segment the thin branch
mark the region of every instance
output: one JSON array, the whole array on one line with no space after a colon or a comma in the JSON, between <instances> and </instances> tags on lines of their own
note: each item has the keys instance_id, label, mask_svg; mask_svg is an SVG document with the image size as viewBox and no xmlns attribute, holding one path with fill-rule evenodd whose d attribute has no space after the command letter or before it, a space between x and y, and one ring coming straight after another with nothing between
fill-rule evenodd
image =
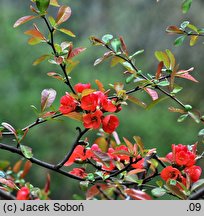
<instances>
[{"instance_id":1,"label":"thin branch","mask_svg":"<svg viewBox=\"0 0 204 216\"><path fill-rule=\"evenodd\" d=\"M48 120L57 118L58 117L64 115L60 113L59 113L57 114L56 114L49 118L45 119L39 118L34 122L27 126L22 129L22 131L27 131L25 130L31 129L31 128L43 123L48 121ZM2 132L3 137L5 135L15 135L11 132Z\"/></svg>"},{"instance_id":2,"label":"thin branch","mask_svg":"<svg viewBox=\"0 0 204 216\"><path fill-rule=\"evenodd\" d=\"M204 187L201 188L194 193L189 196L188 199L189 200L197 200L203 197L204 195Z\"/></svg>"},{"instance_id":3,"label":"thin branch","mask_svg":"<svg viewBox=\"0 0 204 216\"><path fill-rule=\"evenodd\" d=\"M114 55L124 60L129 63L136 72L140 71L139 70L132 61L132 60L121 55L117 54L116 53L112 48L107 45L105 45L105 47L114 53L116 54ZM169 93L167 92L157 85L154 87L156 88L164 94L166 95L175 101L180 105L185 108L185 105L179 100L174 96L173 96ZM150 79L145 76L145 75L140 73L139 75L138 73L139 76L148 81L152 81ZM135 90L132 90L130 93L134 92L138 90L136 86Z\"/></svg>"},{"instance_id":4,"label":"thin branch","mask_svg":"<svg viewBox=\"0 0 204 216\"><path fill-rule=\"evenodd\" d=\"M53 27L52 29L46 17L44 16L42 16L42 17L46 24L50 33L50 41L47 42L47 44L51 46L52 49L55 56L55 57L59 57L54 45L54 36L53 34L55 30ZM65 82L69 87L72 92L73 93L75 94L76 93L71 84L68 76L66 70L66 64L62 63L61 62L60 66L64 74L66 80Z\"/></svg>"},{"instance_id":5,"label":"thin branch","mask_svg":"<svg viewBox=\"0 0 204 216\"><path fill-rule=\"evenodd\" d=\"M4 199L5 200L14 200L17 198L8 192L6 192L0 189L0 197Z\"/></svg>"},{"instance_id":6,"label":"thin branch","mask_svg":"<svg viewBox=\"0 0 204 216\"><path fill-rule=\"evenodd\" d=\"M63 160L56 165L55 166L56 169L58 169L62 167L69 159L74 151L74 150L78 144L79 145L80 145L79 141L81 138L89 129L84 129L84 130L80 132L72 146L71 150L67 153Z\"/></svg>"},{"instance_id":7,"label":"thin branch","mask_svg":"<svg viewBox=\"0 0 204 216\"><path fill-rule=\"evenodd\" d=\"M15 147L7 145L7 144L0 143L0 149L1 149L12 152L13 153L15 153L25 158L26 159L31 161L31 162L40 166L56 172L63 175L71 178L76 180L83 181L84 181L84 179L77 176L71 174L65 171L60 169L56 169L56 166L53 164L52 164L45 162L33 157L31 158L27 158L22 154L21 150Z\"/></svg>"}]
</instances>

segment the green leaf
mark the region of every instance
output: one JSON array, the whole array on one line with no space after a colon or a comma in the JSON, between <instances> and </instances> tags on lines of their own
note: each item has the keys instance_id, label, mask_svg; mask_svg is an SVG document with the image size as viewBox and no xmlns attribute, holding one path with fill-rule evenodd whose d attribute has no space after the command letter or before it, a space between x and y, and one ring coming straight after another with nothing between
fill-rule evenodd
<instances>
[{"instance_id":1,"label":"green leaf","mask_svg":"<svg viewBox=\"0 0 204 216\"><path fill-rule=\"evenodd\" d=\"M158 60L160 63L162 61L167 69L171 68L170 67L170 60L166 52L160 51L156 51L155 54L155 56Z\"/></svg>"},{"instance_id":2,"label":"green leaf","mask_svg":"<svg viewBox=\"0 0 204 216\"><path fill-rule=\"evenodd\" d=\"M198 134L198 136L204 136L204 129L201 129Z\"/></svg>"},{"instance_id":3,"label":"green leaf","mask_svg":"<svg viewBox=\"0 0 204 216\"><path fill-rule=\"evenodd\" d=\"M121 44L120 40L116 38L115 40L114 38L111 42L111 45L113 49L116 53L119 51Z\"/></svg>"},{"instance_id":4,"label":"green leaf","mask_svg":"<svg viewBox=\"0 0 204 216\"><path fill-rule=\"evenodd\" d=\"M163 185L163 181L159 180L155 182L157 183L156 184L160 187L164 186Z\"/></svg>"},{"instance_id":5,"label":"green leaf","mask_svg":"<svg viewBox=\"0 0 204 216\"><path fill-rule=\"evenodd\" d=\"M157 84L159 86L169 86L170 82L169 84L169 81L165 80L166 81L162 81Z\"/></svg>"},{"instance_id":6,"label":"green leaf","mask_svg":"<svg viewBox=\"0 0 204 216\"><path fill-rule=\"evenodd\" d=\"M55 27L56 26L56 22L54 18L51 16L49 16L48 19L52 27Z\"/></svg>"},{"instance_id":7,"label":"green leaf","mask_svg":"<svg viewBox=\"0 0 204 216\"><path fill-rule=\"evenodd\" d=\"M133 96L128 95L128 100L134 103L135 104L136 104L143 108L146 108L147 106L145 103L138 99Z\"/></svg>"},{"instance_id":8,"label":"green leaf","mask_svg":"<svg viewBox=\"0 0 204 216\"><path fill-rule=\"evenodd\" d=\"M135 77L135 74L132 74L126 78L126 82L127 84L133 81Z\"/></svg>"},{"instance_id":9,"label":"green leaf","mask_svg":"<svg viewBox=\"0 0 204 216\"><path fill-rule=\"evenodd\" d=\"M191 188L191 192L192 191L196 190L204 186L204 179L200 179L194 183Z\"/></svg>"},{"instance_id":10,"label":"green leaf","mask_svg":"<svg viewBox=\"0 0 204 216\"><path fill-rule=\"evenodd\" d=\"M177 85L175 86L174 87L174 88L171 93L172 94L176 94L182 90L184 88L182 87Z\"/></svg>"},{"instance_id":11,"label":"green leaf","mask_svg":"<svg viewBox=\"0 0 204 216\"><path fill-rule=\"evenodd\" d=\"M194 46L196 43L198 39L198 35L193 35L191 36L190 37L190 46Z\"/></svg>"},{"instance_id":12,"label":"green leaf","mask_svg":"<svg viewBox=\"0 0 204 216\"><path fill-rule=\"evenodd\" d=\"M50 0L50 5L57 7L59 7L60 6L58 2L58 0Z\"/></svg>"},{"instance_id":13,"label":"green leaf","mask_svg":"<svg viewBox=\"0 0 204 216\"><path fill-rule=\"evenodd\" d=\"M177 122L182 122L190 115L188 114L184 114L180 116L177 120Z\"/></svg>"},{"instance_id":14,"label":"green leaf","mask_svg":"<svg viewBox=\"0 0 204 216\"><path fill-rule=\"evenodd\" d=\"M155 100L147 106L146 110L150 110L151 109L157 104L169 98L168 96L163 96L165 97L161 97Z\"/></svg>"},{"instance_id":15,"label":"green leaf","mask_svg":"<svg viewBox=\"0 0 204 216\"><path fill-rule=\"evenodd\" d=\"M198 29L195 25L191 24L190 25L189 23L187 27L196 32L197 33L198 33Z\"/></svg>"},{"instance_id":16,"label":"green leaf","mask_svg":"<svg viewBox=\"0 0 204 216\"><path fill-rule=\"evenodd\" d=\"M144 51L144 49L140 50L139 50L134 53L134 54L129 57L131 59L137 55L142 54Z\"/></svg>"},{"instance_id":17,"label":"green leaf","mask_svg":"<svg viewBox=\"0 0 204 216\"><path fill-rule=\"evenodd\" d=\"M64 28L60 28L59 30L58 28L59 31L71 37L76 37L76 36L73 32L69 30Z\"/></svg>"},{"instance_id":18,"label":"green leaf","mask_svg":"<svg viewBox=\"0 0 204 216\"><path fill-rule=\"evenodd\" d=\"M184 35L179 37L174 41L174 45L177 47L182 45L186 37L186 35Z\"/></svg>"},{"instance_id":19,"label":"green leaf","mask_svg":"<svg viewBox=\"0 0 204 216\"><path fill-rule=\"evenodd\" d=\"M0 169L2 169L2 170L6 168L10 165L10 162L9 161L1 160L0 161Z\"/></svg>"},{"instance_id":20,"label":"green leaf","mask_svg":"<svg viewBox=\"0 0 204 216\"><path fill-rule=\"evenodd\" d=\"M36 5L42 15L43 14L47 11L48 6L49 8L50 0L36 0Z\"/></svg>"},{"instance_id":21,"label":"green leaf","mask_svg":"<svg viewBox=\"0 0 204 216\"><path fill-rule=\"evenodd\" d=\"M107 34L102 37L102 41L106 44L107 44L113 39L113 35L109 34Z\"/></svg>"},{"instance_id":22,"label":"green leaf","mask_svg":"<svg viewBox=\"0 0 204 216\"><path fill-rule=\"evenodd\" d=\"M181 23L180 27L184 30L185 30L185 29L189 24L191 22L187 21L185 21Z\"/></svg>"},{"instance_id":23,"label":"green leaf","mask_svg":"<svg viewBox=\"0 0 204 216\"><path fill-rule=\"evenodd\" d=\"M5 172L1 171L0 172L0 178L5 178L6 176Z\"/></svg>"},{"instance_id":24,"label":"green leaf","mask_svg":"<svg viewBox=\"0 0 204 216\"><path fill-rule=\"evenodd\" d=\"M192 110L192 106L188 104L186 106L185 104L185 109L188 111Z\"/></svg>"},{"instance_id":25,"label":"green leaf","mask_svg":"<svg viewBox=\"0 0 204 216\"><path fill-rule=\"evenodd\" d=\"M46 55L43 55L36 59L33 63L34 67L35 66L39 64L49 58L51 56L48 54L44 54Z\"/></svg>"},{"instance_id":26,"label":"green leaf","mask_svg":"<svg viewBox=\"0 0 204 216\"><path fill-rule=\"evenodd\" d=\"M200 123L200 117L196 114L192 112L188 112L189 116L197 123Z\"/></svg>"},{"instance_id":27,"label":"green leaf","mask_svg":"<svg viewBox=\"0 0 204 216\"><path fill-rule=\"evenodd\" d=\"M29 147L24 145L20 145L20 148L23 155L28 159L32 158L33 156L32 149Z\"/></svg>"},{"instance_id":28,"label":"green leaf","mask_svg":"<svg viewBox=\"0 0 204 216\"><path fill-rule=\"evenodd\" d=\"M88 188L89 184L89 181L81 181L80 183L80 187L83 192L86 192Z\"/></svg>"},{"instance_id":29,"label":"green leaf","mask_svg":"<svg viewBox=\"0 0 204 216\"><path fill-rule=\"evenodd\" d=\"M192 0L184 0L181 7L182 7L182 11L183 13L187 13L189 10L191 6L192 2Z\"/></svg>"},{"instance_id":30,"label":"green leaf","mask_svg":"<svg viewBox=\"0 0 204 216\"><path fill-rule=\"evenodd\" d=\"M166 190L162 188L158 187L159 188L155 188L151 190L151 192L153 196L158 198L166 194Z\"/></svg>"}]
</instances>

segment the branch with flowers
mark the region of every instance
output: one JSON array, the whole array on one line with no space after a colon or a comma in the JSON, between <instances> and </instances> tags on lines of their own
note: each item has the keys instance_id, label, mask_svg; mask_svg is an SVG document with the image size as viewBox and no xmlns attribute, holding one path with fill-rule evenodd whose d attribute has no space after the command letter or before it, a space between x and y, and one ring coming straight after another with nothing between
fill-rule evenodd
<instances>
[{"instance_id":1,"label":"branch with flowers","mask_svg":"<svg viewBox=\"0 0 204 216\"><path fill-rule=\"evenodd\" d=\"M40 57L32 63L36 65L47 59L49 63L58 65L62 73L48 72L48 76L56 79L67 86L67 90L60 100L58 109L54 111L51 106L56 98L56 89L44 89L41 93L41 111L34 107L38 115L37 120L21 129L17 129L4 121L0 130L0 135L5 139L9 136L15 137L16 147L0 142L0 149L16 154L27 160L25 164L21 158L12 168L5 164L1 167L0 176L0 196L5 199L49 199L50 189L50 175L48 175L43 189L35 187L30 183L26 182L25 178L33 163L69 178L80 181L80 186L85 192L86 199L123 199L150 200L154 198L159 198L167 194L178 199L200 199L204 197L204 179L201 179L202 168L197 165L197 161L203 159L203 154L197 154L197 143L191 145L173 144L171 152L164 157L158 156L156 148L146 149L140 137L135 135L131 141L124 137L122 141L117 132L120 122L117 113L122 111L122 107L131 102L147 110L164 100L170 99L176 102L179 107L169 107L169 111L181 114L177 122L182 122L188 117L192 118L196 123L204 123L204 117L190 105L182 102L176 95L183 89L176 84L176 80L182 78L195 82L199 82L190 74L194 68L180 70L173 53L169 50L155 52L156 59L159 61L156 72L152 74L146 74L135 65L135 58L144 51L140 50L130 55L126 44L122 36L117 37L107 34L100 38L92 36L90 40L92 44L106 48L106 53L94 62L95 66L110 58L110 66L121 64L126 81L110 84L110 89L105 89L103 83L95 79L95 85L90 83L74 83L71 78L71 73L79 62L73 58L86 50L82 47L75 48L72 41L67 42L55 43L55 35L61 32L69 37L75 37L74 33L68 29L62 28L61 24L65 23L71 16L71 8L67 6L60 6L57 0L35 0L29 8L35 15L29 15L22 17L15 22L14 27L17 27L29 21L40 18L48 29L48 35L41 31L34 22L32 29L25 31L26 35L30 36L28 43L34 45L41 43L45 43L51 48L51 52ZM64 158L59 160L55 165L34 157L31 146L22 145L24 139L33 128L57 118L69 118L79 121L81 125L76 128L77 134L69 149L65 151ZM139 91L145 92L153 99L149 105L138 99L135 95ZM87 134L91 131L99 131L99 136L94 143L90 143ZM57 7L57 14L55 18L49 15L48 11L51 6ZM130 83L134 84L134 88L128 89ZM204 133L202 129L198 134L203 137ZM176 27L168 27L172 30Z\"/></svg>"}]
</instances>

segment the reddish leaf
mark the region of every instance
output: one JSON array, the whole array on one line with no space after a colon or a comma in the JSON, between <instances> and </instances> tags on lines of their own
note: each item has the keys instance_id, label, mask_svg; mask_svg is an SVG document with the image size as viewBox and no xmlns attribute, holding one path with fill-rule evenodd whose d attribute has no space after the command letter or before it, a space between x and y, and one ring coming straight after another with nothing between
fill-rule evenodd
<instances>
[{"instance_id":1,"label":"reddish leaf","mask_svg":"<svg viewBox=\"0 0 204 216\"><path fill-rule=\"evenodd\" d=\"M87 191L86 195L86 199L89 200L93 198L99 194L100 194L100 192L98 188L99 187L102 189L100 190L105 190L109 188L110 188L110 186L106 184L99 183L93 186Z\"/></svg>"},{"instance_id":2,"label":"reddish leaf","mask_svg":"<svg viewBox=\"0 0 204 216\"><path fill-rule=\"evenodd\" d=\"M22 160L20 160L16 162L13 168L13 172L16 173L18 173L20 170L22 164Z\"/></svg>"},{"instance_id":3,"label":"reddish leaf","mask_svg":"<svg viewBox=\"0 0 204 216\"><path fill-rule=\"evenodd\" d=\"M24 33L24 34L28 35L32 35L30 36L38 38L45 41L46 41L46 40L45 36L41 33L36 24L34 24L34 29L29 30L25 32Z\"/></svg>"},{"instance_id":4,"label":"reddish leaf","mask_svg":"<svg viewBox=\"0 0 204 216\"><path fill-rule=\"evenodd\" d=\"M128 56L128 52L127 47L124 40L122 36L119 36L119 37L121 44L122 49L127 56Z\"/></svg>"},{"instance_id":5,"label":"reddish leaf","mask_svg":"<svg viewBox=\"0 0 204 216\"><path fill-rule=\"evenodd\" d=\"M71 52L70 51L67 58L70 59L78 55L82 52L86 50L86 48L81 47L73 49Z\"/></svg>"},{"instance_id":6,"label":"reddish leaf","mask_svg":"<svg viewBox=\"0 0 204 216\"><path fill-rule=\"evenodd\" d=\"M96 85L97 84L99 91L104 92L105 92L104 86L103 85L99 80L95 80Z\"/></svg>"},{"instance_id":7,"label":"reddish leaf","mask_svg":"<svg viewBox=\"0 0 204 216\"><path fill-rule=\"evenodd\" d=\"M59 9L57 16L56 22L58 26L59 25L66 21L71 15L71 8L67 6L61 6Z\"/></svg>"},{"instance_id":8,"label":"reddish leaf","mask_svg":"<svg viewBox=\"0 0 204 216\"><path fill-rule=\"evenodd\" d=\"M166 32L170 34L184 34L184 32L176 26L169 26L166 28Z\"/></svg>"},{"instance_id":9,"label":"reddish leaf","mask_svg":"<svg viewBox=\"0 0 204 216\"><path fill-rule=\"evenodd\" d=\"M132 170L128 172L128 175L134 175L142 172L146 172L146 169L142 169L138 168L133 170Z\"/></svg>"},{"instance_id":10,"label":"reddish leaf","mask_svg":"<svg viewBox=\"0 0 204 216\"><path fill-rule=\"evenodd\" d=\"M159 79L162 71L162 69L164 65L163 61L161 61L158 65L158 66L155 78L158 79Z\"/></svg>"},{"instance_id":11,"label":"reddish leaf","mask_svg":"<svg viewBox=\"0 0 204 216\"><path fill-rule=\"evenodd\" d=\"M83 115L81 113L75 112L71 112L71 113L63 115L64 116L68 117L75 120L80 121L82 122L83 120Z\"/></svg>"},{"instance_id":12,"label":"reddish leaf","mask_svg":"<svg viewBox=\"0 0 204 216\"><path fill-rule=\"evenodd\" d=\"M29 39L28 42L29 45L34 45L39 44L42 40L39 38L33 37Z\"/></svg>"},{"instance_id":13,"label":"reddish leaf","mask_svg":"<svg viewBox=\"0 0 204 216\"><path fill-rule=\"evenodd\" d=\"M28 173L29 172L32 165L32 163L28 160L27 160L24 166L24 169L20 176L21 178L25 178L25 177Z\"/></svg>"},{"instance_id":14,"label":"reddish leaf","mask_svg":"<svg viewBox=\"0 0 204 216\"><path fill-rule=\"evenodd\" d=\"M14 23L13 27L15 28L33 19L37 18L37 16L33 16L30 15L26 16L20 18Z\"/></svg>"},{"instance_id":15,"label":"reddish leaf","mask_svg":"<svg viewBox=\"0 0 204 216\"><path fill-rule=\"evenodd\" d=\"M135 200L152 200L152 199L148 194L144 192L139 190L131 189L127 188L129 189L125 189L125 193L129 196Z\"/></svg>"},{"instance_id":16,"label":"reddish leaf","mask_svg":"<svg viewBox=\"0 0 204 216\"><path fill-rule=\"evenodd\" d=\"M158 98L158 93L154 90L153 90L150 88L144 88L144 89L151 97L153 101L158 99L159 97Z\"/></svg>"},{"instance_id":17,"label":"reddish leaf","mask_svg":"<svg viewBox=\"0 0 204 216\"><path fill-rule=\"evenodd\" d=\"M104 61L104 60L108 58L114 54L112 51L109 51L105 53L102 57L97 59L94 63L94 67L95 66L99 64Z\"/></svg>"},{"instance_id":18,"label":"reddish leaf","mask_svg":"<svg viewBox=\"0 0 204 216\"><path fill-rule=\"evenodd\" d=\"M176 73L176 76L179 77L190 80L194 82L198 82L198 80L197 80L192 76L188 73L191 72L195 69L193 67L187 70L181 70Z\"/></svg>"},{"instance_id":19,"label":"reddish leaf","mask_svg":"<svg viewBox=\"0 0 204 216\"><path fill-rule=\"evenodd\" d=\"M59 74L55 72L48 72L47 75L53 78L57 79L61 81L64 81L64 78Z\"/></svg>"},{"instance_id":20,"label":"reddish leaf","mask_svg":"<svg viewBox=\"0 0 204 216\"><path fill-rule=\"evenodd\" d=\"M184 114L186 112L183 110L178 108L170 107L167 109L171 112L174 112Z\"/></svg>"},{"instance_id":21,"label":"reddish leaf","mask_svg":"<svg viewBox=\"0 0 204 216\"><path fill-rule=\"evenodd\" d=\"M132 143L127 139L124 137L123 138L123 139L127 146L129 151L132 153L134 152L134 148Z\"/></svg>"},{"instance_id":22,"label":"reddish leaf","mask_svg":"<svg viewBox=\"0 0 204 216\"><path fill-rule=\"evenodd\" d=\"M3 122L2 125L3 127L7 129L7 130L11 132L16 136L17 136L16 131L11 125L5 122Z\"/></svg>"},{"instance_id":23,"label":"reddish leaf","mask_svg":"<svg viewBox=\"0 0 204 216\"><path fill-rule=\"evenodd\" d=\"M44 189L45 193L48 193L50 189L50 176L51 175L47 174L47 178L46 183Z\"/></svg>"},{"instance_id":24,"label":"reddish leaf","mask_svg":"<svg viewBox=\"0 0 204 216\"><path fill-rule=\"evenodd\" d=\"M44 111L45 109L50 107L54 101L56 97L56 93L57 94L55 90L53 89L44 89L41 94L41 111Z\"/></svg>"},{"instance_id":25,"label":"reddish leaf","mask_svg":"<svg viewBox=\"0 0 204 216\"><path fill-rule=\"evenodd\" d=\"M12 180L8 180L3 178L0 178L0 183L5 185L13 189L17 188L17 187L13 181Z\"/></svg>"}]
</instances>

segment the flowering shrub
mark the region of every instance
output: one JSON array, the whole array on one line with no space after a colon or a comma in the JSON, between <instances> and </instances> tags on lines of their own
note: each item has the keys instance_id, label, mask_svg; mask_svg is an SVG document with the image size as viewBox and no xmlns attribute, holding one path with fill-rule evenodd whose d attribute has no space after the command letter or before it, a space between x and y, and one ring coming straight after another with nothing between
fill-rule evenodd
<instances>
[{"instance_id":1,"label":"flowering shrub","mask_svg":"<svg viewBox=\"0 0 204 216\"><path fill-rule=\"evenodd\" d=\"M201 180L202 168L196 164L204 155L197 152L197 143L190 145L172 144L172 151L164 157L159 156L156 148L146 149L140 136L134 136L131 141L124 137L122 141L116 129L121 125L116 113L122 111L122 107L131 102L147 110L151 108L163 100L169 98L176 102L179 107L168 107L171 112L179 113L178 122L182 122L188 117L192 118L196 123L204 123L204 117L190 105L182 103L175 95L183 89L176 82L178 77L195 82L199 82L190 74L194 68L180 70L173 53L169 50L155 52L156 58L159 62L155 74L146 74L136 66L135 59L142 51L140 50L131 55L122 36L114 38L111 34L106 34L102 38L90 37L91 43L106 49L104 55L96 60L94 65L98 65L107 59L111 59L110 64L114 66L120 64L124 70L125 82L116 82L110 85L110 89L105 89L103 83L95 79L95 87L90 83L77 83L73 85L70 76L71 72L78 63L73 58L86 50L82 47L74 48L72 41L65 41L59 44L55 43L55 34L61 32L69 37L75 37L74 33L68 29L60 27L71 17L71 8L67 6L60 6L57 0L34 0L30 8L35 15L30 15L22 17L15 22L14 27L17 27L29 21L36 19L42 19L50 34L43 33L35 23L32 29L25 31L26 35L30 36L28 43L32 45L44 43L51 47L52 52L35 59L34 66L48 59L51 64L57 64L62 71L62 75L51 71L47 75L58 80L67 87L67 92L60 98L58 109L54 110L51 106L56 97L56 91L52 89L44 89L41 94L41 109L35 122L22 129L17 129L4 121L0 130L0 135L4 137L11 135L15 138L16 146L0 143L0 148L19 155L27 160L22 168L22 160L17 161L13 168L6 166L0 172L0 195L6 198L23 200L34 199L49 199L50 189L50 178L49 174L43 189L36 188L30 183L26 182L25 178L33 163L70 178L80 181L80 185L85 193L86 199L123 199L148 200L161 197L165 194L169 194L180 199L195 199L204 197L204 179ZM82 127L77 127L78 135L63 159L56 164L52 164L35 158L31 147L23 145L22 141L30 132L31 128L47 122L58 117L75 119L81 123ZM173 34L184 34L175 41L178 46L184 41L184 37L191 36L190 45L194 45L199 37L204 32L188 22L184 22L181 27L171 26L167 27L167 32ZM152 102L148 105L134 96L138 90L150 95ZM82 138L90 130L98 131L98 138L91 144L88 138ZM47 16L50 6L58 7L57 17ZM191 4L184 2L182 6L184 13L188 10ZM127 87L129 83L136 85L132 90ZM186 27L197 33L186 32ZM204 133L202 129L198 134L203 137ZM69 171L65 171L63 167L68 167Z\"/></svg>"}]
</instances>

